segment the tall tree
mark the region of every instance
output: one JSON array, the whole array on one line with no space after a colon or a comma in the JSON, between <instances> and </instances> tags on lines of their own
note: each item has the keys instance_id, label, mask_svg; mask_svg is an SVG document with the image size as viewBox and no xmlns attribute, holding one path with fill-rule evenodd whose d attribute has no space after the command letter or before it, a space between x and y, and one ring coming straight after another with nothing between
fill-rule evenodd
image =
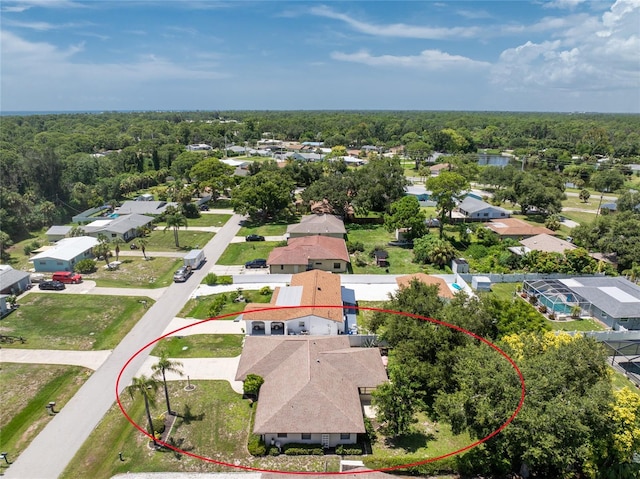
<instances>
[{"instance_id":1,"label":"tall tree","mask_svg":"<svg viewBox=\"0 0 640 479\"><path fill-rule=\"evenodd\" d=\"M279 172L273 171L261 171L255 175L245 178L240 185L233 190L232 201L235 213L247 214L253 218L263 220L277 216L293 205L294 182Z\"/></svg>"},{"instance_id":2,"label":"tall tree","mask_svg":"<svg viewBox=\"0 0 640 479\"><path fill-rule=\"evenodd\" d=\"M152 376L154 379L161 378L163 383L164 390L167 409L169 415L173 414L171 409L168 389L166 377L167 372L183 376L182 366L182 362L171 360L166 351L162 351L158 361L152 365L152 369L153 373Z\"/></svg>"},{"instance_id":3,"label":"tall tree","mask_svg":"<svg viewBox=\"0 0 640 479\"><path fill-rule=\"evenodd\" d=\"M392 232L397 229L407 229L407 237L410 239L419 238L427 233L426 220L426 214L421 208L418 199L414 196L405 196L390 205L390 214L384 216L384 225L388 232Z\"/></svg>"},{"instance_id":4,"label":"tall tree","mask_svg":"<svg viewBox=\"0 0 640 479\"><path fill-rule=\"evenodd\" d=\"M99 242L92 248L92 252L95 257L104 259L107 266L109 265L109 257L111 250L110 244L108 239L105 235L101 234L98 237Z\"/></svg>"},{"instance_id":5,"label":"tall tree","mask_svg":"<svg viewBox=\"0 0 640 479\"><path fill-rule=\"evenodd\" d=\"M165 216L166 225L164 229L165 231L171 228L173 231L176 249L180 247L179 240L178 231L180 227L188 227L187 219L183 213L179 210L175 208L167 208Z\"/></svg>"},{"instance_id":6,"label":"tall tree","mask_svg":"<svg viewBox=\"0 0 640 479\"><path fill-rule=\"evenodd\" d=\"M444 171L437 176L428 179L426 183L427 189L431 191L431 198L436 201L437 207L440 211L440 224L439 226L440 234L441 239L444 235L443 230L448 214L449 216L456 205L456 200L461 196L462 192L469 188L469 182L462 176L456 172Z\"/></svg>"},{"instance_id":7,"label":"tall tree","mask_svg":"<svg viewBox=\"0 0 640 479\"><path fill-rule=\"evenodd\" d=\"M129 387L129 391L132 399L136 393L141 395L144 399L145 409L148 426L147 432L152 439L154 446L158 446L155 435L150 407L150 403L154 403L156 398L155 394L160 384L154 379L141 374L139 377L134 377L130 386Z\"/></svg>"}]
</instances>

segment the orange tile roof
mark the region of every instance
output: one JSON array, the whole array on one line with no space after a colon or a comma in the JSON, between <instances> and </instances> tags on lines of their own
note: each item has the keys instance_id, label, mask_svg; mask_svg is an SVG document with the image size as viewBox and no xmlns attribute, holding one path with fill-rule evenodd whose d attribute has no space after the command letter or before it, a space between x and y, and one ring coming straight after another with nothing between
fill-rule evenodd
<instances>
[{"instance_id":1,"label":"orange tile roof","mask_svg":"<svg viewBox=\"0 0 640 479\"><path fill-rule=\"evenodd\" d=\"M485 224L485 226L501 236L534 236L540 234L554 235L554 232L546 227L534 226L526 222L516 218L504 218L502 219L498 219Z\"/></svg>"},{"instance_id":2,"label":"orange tile roof","mask_svg":"<svg viewBox=\"0 0 640 479\"><path fill-rule=\"evenodd\" d=\"M342 323L343 319L341 281L339 275L319 270L314 270L292 275L290 287L302 287L300 306L311 306L307 308L286 308L254 312L250 311L279 306L278 300L281 288L276 288L272 297L270 304L256 303L250 303L245 306L243 318L249 320L285 321L311 315ZM315 307L315 305L324 306L341 306L329 308Z\"/></svg>"},{"instance_id":3,"label":"orange tile roof","mask_svg":"<svg viewBox=\"0 0 640 479\"><path fill-rule=\"evenodd\" d=\"M274 248L267 259L267 265L279 265L283 264L292 265L307 265L310 261L319 260L343 260L349 262L350 260L344 239L322 236L306 236L308 237L290 238L287 246Z\"/></svg>"},{"instance_id":4,"label":"orange tile roof","mask_svg":"<svg viewBox=\"0 0 640 479\"><path fill-rule=\"evenodd\" d=\"M412 281L416 279L428 285L438 285L438 296L444 298L451 299L455 296L448 286L445 280L441 278L425 274L426 273L418 273L414 274L396 277L396 281L400 287L409 287Z\"/></svg>"}]
</instances>

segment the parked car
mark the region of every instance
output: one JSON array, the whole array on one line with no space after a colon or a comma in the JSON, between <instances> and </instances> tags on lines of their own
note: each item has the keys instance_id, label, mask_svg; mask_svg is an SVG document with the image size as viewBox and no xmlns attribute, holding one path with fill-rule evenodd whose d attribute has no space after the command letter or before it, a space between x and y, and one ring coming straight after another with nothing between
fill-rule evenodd
<instances>
[{"instance_id":1,"label":"parked car","mask_svg":"<svg viewBox=\"0 0 640 479\"><path fill-rule=\"evenodd\" d=\"M267 263L266 259L254 259L245 263L245 268L249 269L260 268L265 268L267 267Z\"/></svg>"},{"instance_id":2,"label":"parked car","mask_svg":"<svg viewBox=\"0 0 640 479\"><path fill-rule=\"evenodd\" d=\"M246 237L246 241L250 242L255 241L265 241L265 237L260 235L255 234L251 234L247 236Z\"/></svg>"},{"instance_id":3,"label":"parked car","mask_svg":"<svg viewBox=\"0 0 640 479\"><path fill-rule=\"evenodd\" d=\"M57 272L53 273L52 278L53 281L58 281L62 283L71 284L76 284L82 282L82 276L77 273L66 271L62 272Z\"/></svg>"},{"instance_id":4,"label":"parked car","mask_svg":"<svg viewBox=\"0 0 640 479\"><path fill-rule=\"evenodd\" d=\"M390 246L395 246L407 248L412 248L413 246L413 241L409 240L395 240L388 242L389 247Z\"/></svg>"},{"instance_id":5,"label":"parked car","mask_svg":"<svg viewBox=\"0 0 640 479\"><path fill-rule=\"evenodd\" d=\"M199 206L199 210L202 211L209 211L209 209L210 209L208 205L204 204L203 204Z\"/></svg>"},{"instance_id":6,"label":"parked car","mask_svg":"<svg viewBox=\"0 0 640 479\"><path fill-rule=\"evenodd\" d=\"M174 282L185 282L189 277L192 273L192 270L190 266L181 266L174 274Z\"/></svg>"},{"instance_id":7,"label":"parked car","mask_svg":"<svg viewBox=\"0 0 640 479\"><path fill-rule=\"evenodd\" d=\"M59 281L49 280L45 281L43 281L39 283L39 289L44 290L64 290L65 288L65 284Z\"/></svg>"}]
</instances>

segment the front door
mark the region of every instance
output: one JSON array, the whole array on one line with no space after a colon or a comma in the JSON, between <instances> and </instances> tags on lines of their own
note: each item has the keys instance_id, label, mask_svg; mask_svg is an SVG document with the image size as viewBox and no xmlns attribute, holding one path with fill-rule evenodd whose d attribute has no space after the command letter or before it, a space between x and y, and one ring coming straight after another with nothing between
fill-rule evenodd
<instances>
[{"instance_id":1,"label":"front door","mask_svg":"<svg viewBox=\"0 0 640 479\"><path fill-rule=\"evenodd\" d=\"M323 448L328 448L329 446L329 434L322 434L322 439L321 443Z\"/></svg>"}]
</instances>

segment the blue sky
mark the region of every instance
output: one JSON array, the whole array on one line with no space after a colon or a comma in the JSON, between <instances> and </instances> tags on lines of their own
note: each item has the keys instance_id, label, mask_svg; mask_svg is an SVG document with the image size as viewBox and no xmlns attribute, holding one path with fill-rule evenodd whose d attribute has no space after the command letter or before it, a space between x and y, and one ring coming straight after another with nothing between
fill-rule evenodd
<instances>
[{"instance_id":1,"label":"blue sky","mask_svg":"<svg viewBox=\"0 0 640 479\"><path fill-rule=\"evenodd\" d=\"M1 0L0 105L3 111L298 109L377 109L640 112L640 0L594 1L575 0L525 1L383 1L317 2L169 0L150 1Z\"/></svg>"}]
</instances>

